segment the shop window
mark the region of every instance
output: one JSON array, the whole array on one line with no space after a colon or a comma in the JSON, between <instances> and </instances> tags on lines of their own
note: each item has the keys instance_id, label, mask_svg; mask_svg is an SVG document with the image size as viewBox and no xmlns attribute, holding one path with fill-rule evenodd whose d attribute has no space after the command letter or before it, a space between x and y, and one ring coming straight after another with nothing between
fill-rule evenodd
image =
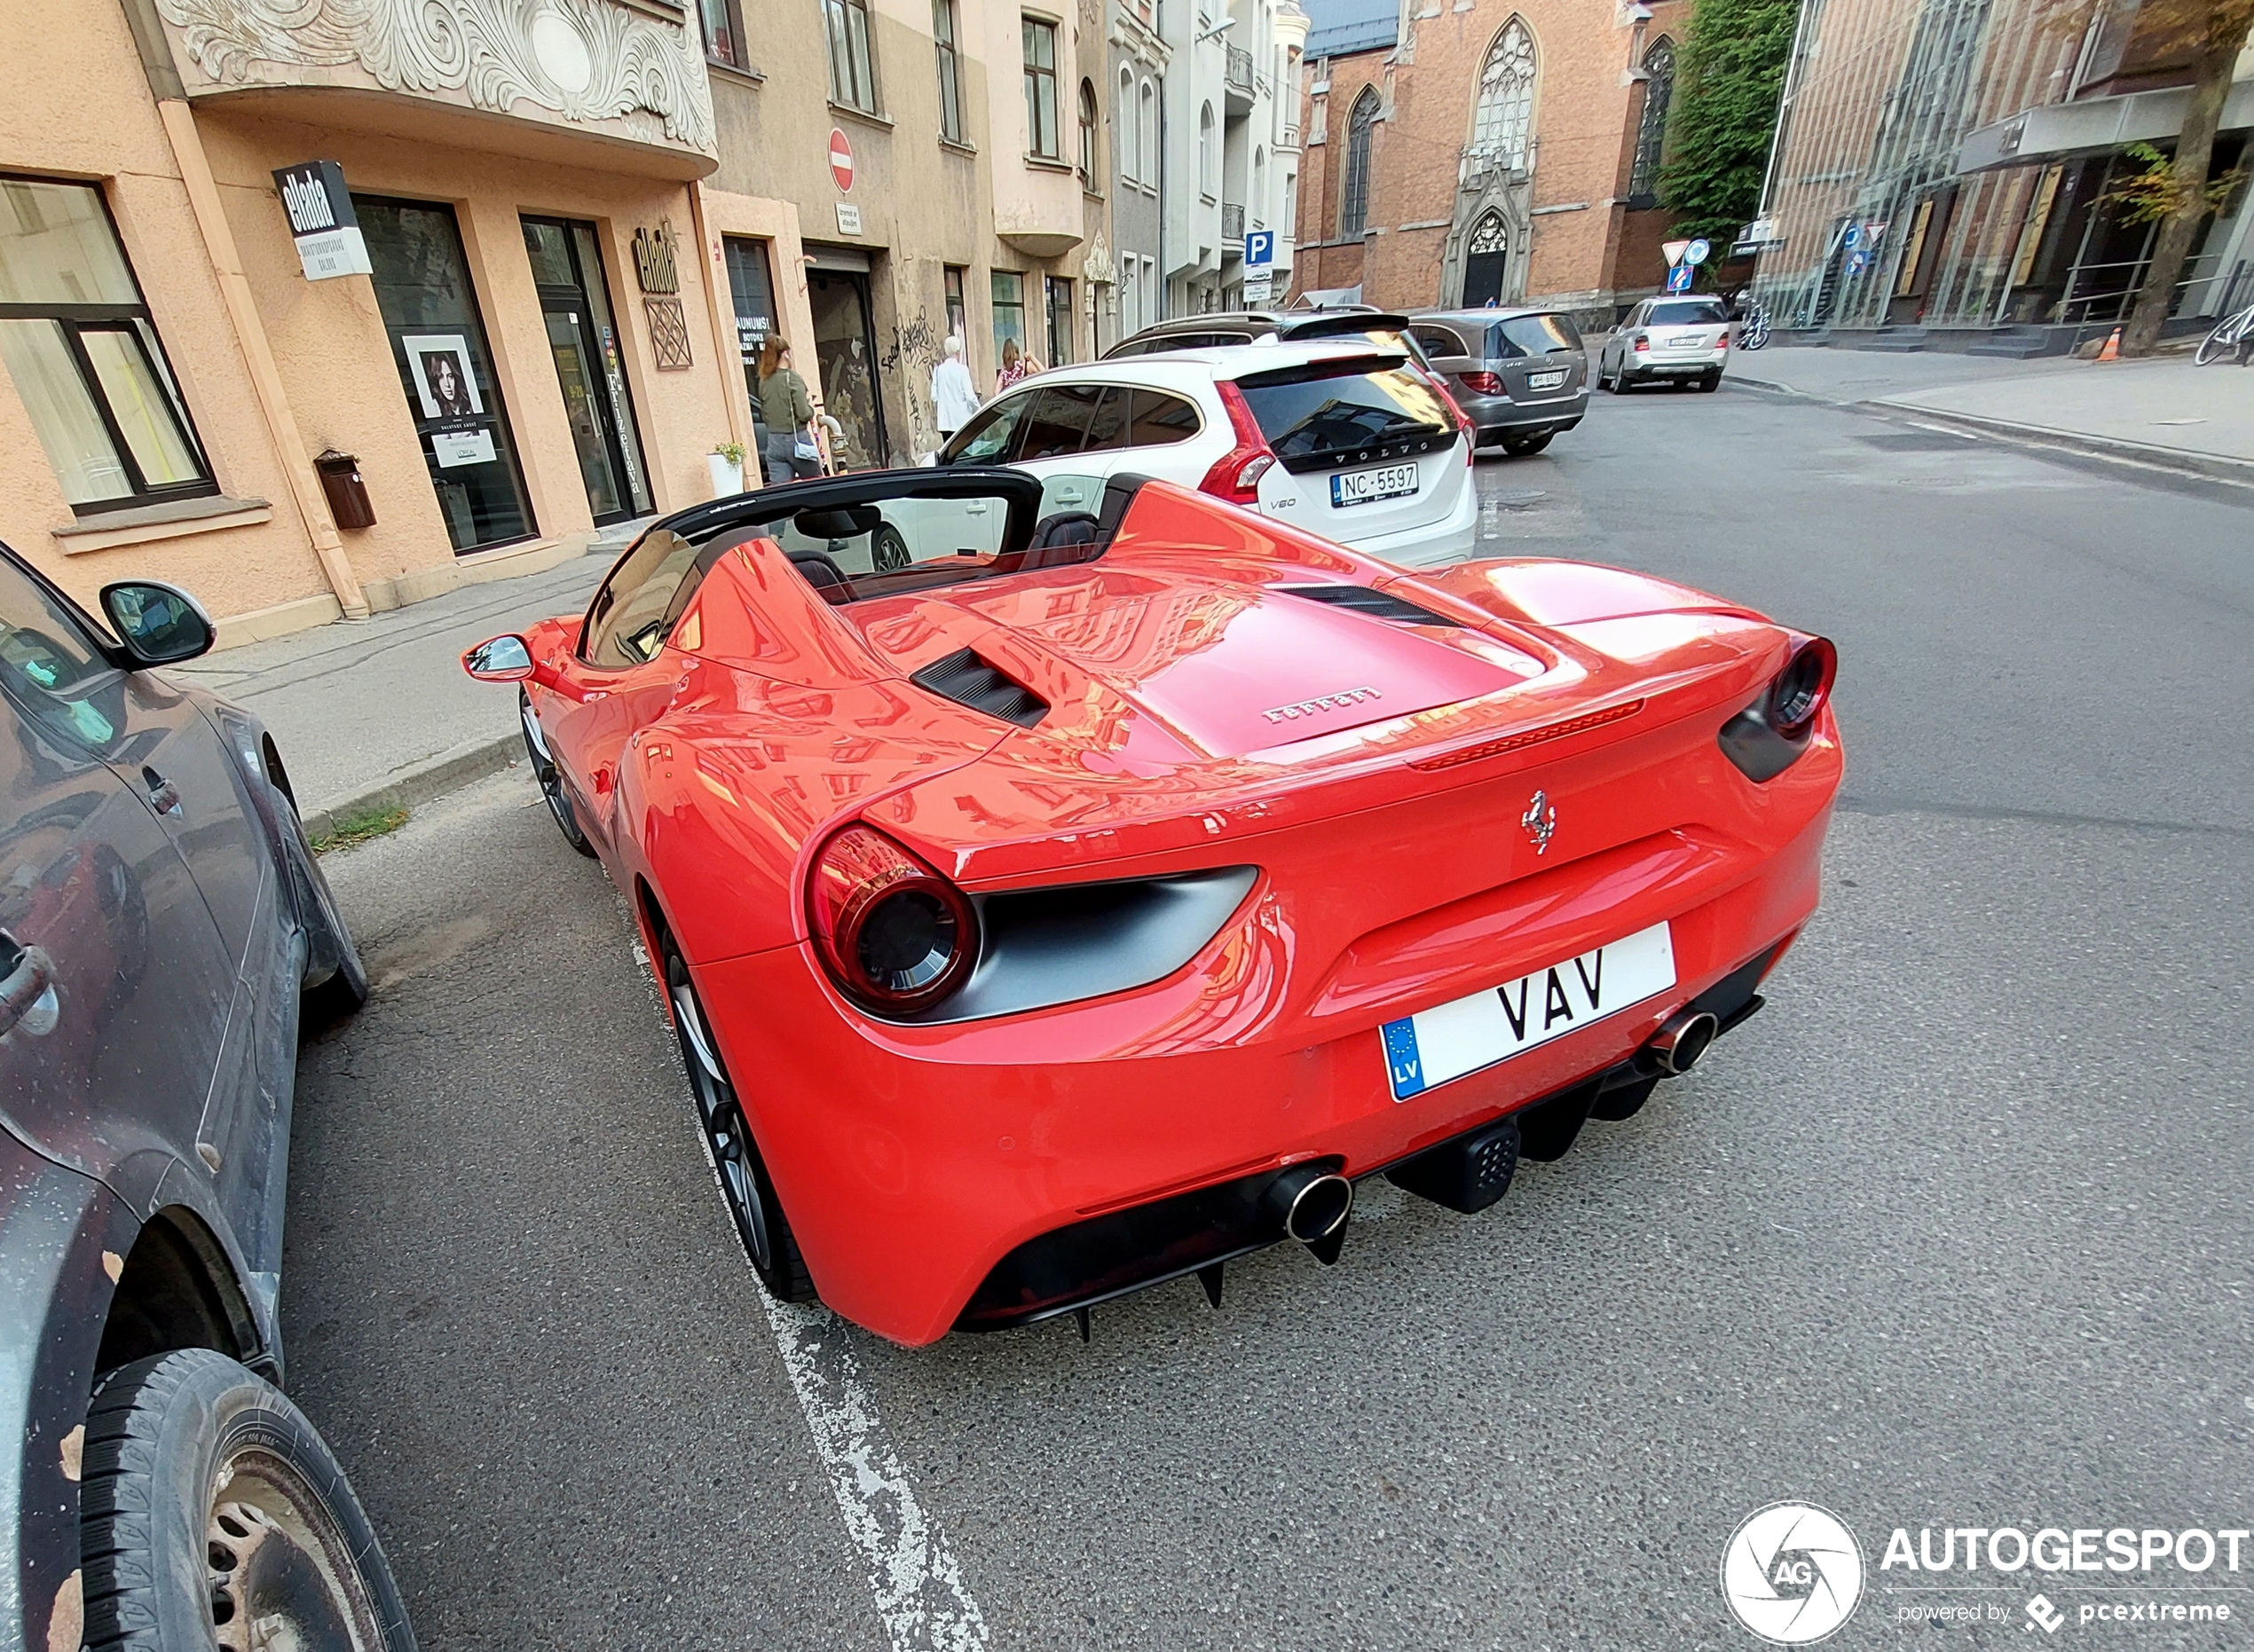
<instances>
[{"instance_id":1,"label":"shop window","mask_svg":"<svg viewBox=\"0 0 2254 1652\"><path fill-rule=\"evenodd\" d=\"M965 269L958 266L945 266L943 271L943 290L948 336L967 341L967 312L965 296Z\"/></svg>"},{"instance_id":2,"label":"shop window","mask_svg":"<svg viewBox=\"0 0 2254 1652\"><path fill-rule=\"evenodd\" d=\"M964 141L956 0L933 0L933 26L940 100L942 137L951 142Z\"/></svg>"},{"instance_id":3,"label":"shop window","mask_svg":"<svg viewBox=\"0 0 2254 1652\"><path fill-rule=\"evenodd\" d=\"M994 271L990 279L992 324L996 358L999 361L1005 343L1014 342L1021 354L1028 348L1023 276L1017 271Z\"/></svg>"},{"instance_id":4,"label":"shop window","mask_svg":"<svg viewBox=\"0 0 2254 1652\"><path fill-rule=\"evenodd\" d=\"M1073 281L1066 278L1048 277L1046 280L1046 304L1048 364L1052 366L1068 364L1074 358Z\"/></svg>"},{"instance_id":5,"label":"shop window","mask_svg":"<svg viewBox=\"0 0 2254 1652\"><path fill-rule=\"evenodd\" d=\"M699 0L705 53L709 60L740 69L749 68L738 0Z\"/></svg>"},{"instance_id":6,"label":"shop window","mask_svg":"<svg viewBox=\"0 0 2254 1652\"><path fill-rule=\"evenodd\" d=\"M733 303L739 357L755 421L759 417L758 360L768 336L776 326L768 242L755 239L730 236L723 238L724 256Z\"/></svg>"},{"instance_id":7,"label":"shop window","mask_svg":"<svg viewBox=\"0 0 2254 1652\"><path fill-rule=\"evenodd\" d=\"M353 200L373 265L372 285L394 356L402 389L453 547L458 555L529 538L536 531L453 209L448 205L355 195Z\"/></svg>"},{"instance_id":8,"label":"shop window","mask_svg":"<svg viewBox=\"0 0 2254 1652\"><path fill-rule=\"evenodd\" d=\"M1028 17L1021 19L1024 91L1028 125L1028 153L1036 158L1061 160L1058 119L1057 75L1057 30L1054 24Z\"/></svg>"},{"instance_id":9,"label":"shop window","mask_svg":"<svg viewBox=\"0 0 2254 1652\"><path fill-rule=\"evenodd\" d=\"M82 184L0 177L0 354L70 506L80 515L218 492L146 307L99 189Z\"/></svg>"},{"instance_id":10,"label":"shop window","mask_svg":"<svg viewBox=\"0 0 2254 1652\"><path fill-rule=\"evenodd\" d=\"M1097 98L1092 83L1084 79L1079 89L1079 131L1078 169L1083 185L1091 191L1099 189L1097 131L1099 117Z\"/></svg>"},{"instance_id":11,"label":"shop window","mask_svg":"<svg viewBox=\"0 0 2254 1652\"><path fill-rule=\"evenodd\" d=\"M1341 185L1337 236L1341 240L1361 239L1367 226L1372 133L1378 109L1378 98L1374 88L1366 86L1353 105L1349 119L1345 161Z\"/></svg>"},{"instance_id":12,"label":"shop window","mask_svg":"<svg viewBox=\"0 0 2254 1652\"><path fill-rule=\"evenodd\" d=\"M527 216L522 222L550 350L594 521L598 526L650 513L653 507L621 345L594 224Z\"/></svg>"},{"instance_id":13,"label":"shop window","mask_svg":"<svg viewBox=\"0 0 2254 1652\"><path fill-rule=\"evenodd\" d=\"M823 0L831 101L869 114L877 110L871 41L871 34L867 0Z\"/></svg>"},{"instance_id":14,"label":"shop window","mask_svg":"<svg viewBox=\"0 0 2254 1652\"><path fill-rule=\"evenodd\" d=\"M1639 121L1629 188L1631 208L1643 208L1656 204L1656 190L1675 75L1675 46L1663 35L1647 49L1642 63L1646 75L1643 106Z\"/></svg>"}]
</instances>

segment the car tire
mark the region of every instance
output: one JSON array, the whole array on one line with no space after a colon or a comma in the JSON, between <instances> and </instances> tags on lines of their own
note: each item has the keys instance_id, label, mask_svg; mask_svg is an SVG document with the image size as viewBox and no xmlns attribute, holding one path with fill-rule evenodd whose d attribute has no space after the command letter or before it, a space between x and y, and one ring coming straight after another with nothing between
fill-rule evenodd
<instances>
[{"instance_id":1,"label":"car tire","mask_svg":"<svg viewBox=\"0 0 2254 1652\"><path fill-rule=\"evenodd\" d=\"M897 529L888 523L879 525L871 539L872 570L880 574L904 570L911 565L912 558L907 543Z\"/></svg>"},{"instance_id":2,"label":"car tire","mask_svg":"<svg viewBox=\"0 0 2254 1652\"><path fill-rule=\"evenodd\" d=\"M1630 382L1627 371L1624 366L1614 371L1609 389L1613 395L1625 395L1629 388Z\"/></svg>"},{"instance_id":3,"label":"car tire","mask_svg":"<svg viewBox=\"0 0 2254 1652\"><path fill-rule=\"evenodd\" d=\"M722 1200L746 1257L765 1289L778 1301L804 1303L819 1298L764 1161L683 958L668 936L662 940L663 972L681 1058L689 1075L704 1146Z\"/></svg>"},{"instance_id":4,"label":"car tire","mask_svg":"<svg viewBox=\"0 0 2254 1652\"><path fill-rule=\"evenodd\" d=\"M298 1408L272 1385L219 1352L198 1349L158 1355L116 1369L100 1382L86 1420L80 1500L85 1644L116 1652L167 1652L217 1646L224 1652L285 1646L317 1652L414 1652L416 1644L402 1601L374 1530L333 1454Z\"/></svg>"},{"instance_id":5,"label":"car tire","mask_svg":"<svg viewBox=\"0 0 2254 1652\"><path fill-rule=\"evenodd\" d=\"M1553 432L1545 431L1538 435L1525 437L1505 437L1501 444L1504 453L1512 457L1525 457L1538 454L1547 448L1552 438Z\"/></svg>"},{"instance_id":6,"label":"car tire","mask_svg":"<svg viewBox=\"0 0 2254 1652\"><path fill-rule=\"evenodd\" d=\"M575 811L558 767L544 752L535 734L536 720L527 694L519 688L519 708L521 730L534 776L552 816L566 841L579 854L593 859L597 853L576 819Z\"/></svg>"},{"instance_id":7,"label":"car tire","mask_svg":"<svg viewBox=\"0 0 2254 1652\"><path fill-rule=\"evenodd\" d=\"M1698 382L1698 389L1704 393L1712 393L1717 390L1720 385L1722 375L1717 373L1711 373L1701 378Z\"/></svg>"},{"instance_id":8,"label":"car tire","mask_svg":"<svg viewBox=\"0 0 2254 1652\"><path fill-rule=\"evenodd\" d=\"M300 903L310 902L313 910L304 915L309 933L309 972L328 961L328 974L300 987L299 1034L301 1042L358 1012L366 1003L373 989L366 967L315 854L278 758L269 758L275 766L269 777L286 813L292 840L285 844L285 854L295 854L296 864L289 869L297 885Z\"/></svg>"}]
</instances>

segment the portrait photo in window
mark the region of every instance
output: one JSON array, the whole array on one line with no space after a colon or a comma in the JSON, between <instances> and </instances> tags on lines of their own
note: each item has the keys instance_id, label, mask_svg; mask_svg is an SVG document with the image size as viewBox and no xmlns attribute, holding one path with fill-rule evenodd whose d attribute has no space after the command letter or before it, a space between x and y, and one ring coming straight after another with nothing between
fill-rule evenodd
<instances>
[{"instance_id":1,"label":"portrait photo in window","mask_svg":"<svg viewBox=\"0 0 2254 1652\"><path fill-rule=\"evenodd\" d=\"M414 366L414 382L425 419L475 418L484 414L482 397L468 365L471 358L467 339L461 334L408 335L400 341Z\"/></svg>"}]
</instances>

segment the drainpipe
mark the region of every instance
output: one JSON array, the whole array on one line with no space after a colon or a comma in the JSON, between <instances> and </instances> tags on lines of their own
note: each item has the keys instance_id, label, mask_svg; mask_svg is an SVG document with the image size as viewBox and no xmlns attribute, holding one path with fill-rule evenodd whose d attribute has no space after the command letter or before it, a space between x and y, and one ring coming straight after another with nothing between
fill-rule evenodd
<instances>
[{"instance_id":1,"label":"drainpipe","mask_svg":"<svg viewBox=\"0 0 2254 1652\"><path fill-rule=\"evenodd\" d=\"M710 232L700 181L688 184L693 229L700 246L705 248L705 289L716 354L722 374L722 392L730 440L745 450L745 478L758 477L751 485L757 486L764 482L764 462L756 452L748 418L748 391L744 381L733 318L732 289L729 286L721 242Z\"/></svg>"},{"instance_id":2,"label":"drainpipe","mask_svg":"<svg viewBox=\"0 0 2254 1652\"><path fill-rule=\"evenodd\" d=\"M323 573L347 618L366 619L371 612L334 523L277 368L190 106L183 99L162 98L157 106L253 385L264 423Z\"/></svg>"}]
</instances>

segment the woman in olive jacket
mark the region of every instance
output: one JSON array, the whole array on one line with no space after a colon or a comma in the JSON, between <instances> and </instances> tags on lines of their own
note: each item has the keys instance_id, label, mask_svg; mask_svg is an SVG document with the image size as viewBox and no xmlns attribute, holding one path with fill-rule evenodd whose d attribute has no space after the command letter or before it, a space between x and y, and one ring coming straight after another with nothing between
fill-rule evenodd
<instances>
[{"instance_id":1,"label":"woman in olive jacket","mask_svg":"<svg viewBox=\"0 0 2254 1652\"><path fill-rule=\"evenodd\" d=\"M767 433L764 456L768 482L790 481L794 473L794 453L815 413L804 380L789 365L791 351L787 341L778 334L770 334L764 343L759 364L759 400Z\"/></svg>"}]
</instances>

